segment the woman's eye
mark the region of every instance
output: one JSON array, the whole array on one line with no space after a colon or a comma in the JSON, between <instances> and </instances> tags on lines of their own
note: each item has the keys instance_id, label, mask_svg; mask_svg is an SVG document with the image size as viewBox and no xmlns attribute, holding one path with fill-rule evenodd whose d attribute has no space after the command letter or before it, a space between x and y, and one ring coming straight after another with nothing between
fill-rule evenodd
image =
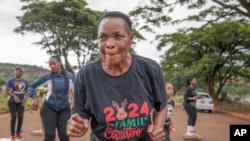
<instances>
[{"instance_id":1,"label":"woman's eye","mask_svg":"<svg viewBox=\"0 0 250 141\"><path fill-rule=\"evenodd\" d=\"M116 39L120 39L124 36L118 34L118 35L115 36Z\"/></svg>"},{"instance_id":2,"label":"woman's eye","mask_svg":"<svg viewBox=\"0 0 250 141\"><path fill-rule=\"evenodd\" d=\"M104 36L99 36L98 39L101 40L106 40L106 37Z\"/></svg>"}]
</instances>

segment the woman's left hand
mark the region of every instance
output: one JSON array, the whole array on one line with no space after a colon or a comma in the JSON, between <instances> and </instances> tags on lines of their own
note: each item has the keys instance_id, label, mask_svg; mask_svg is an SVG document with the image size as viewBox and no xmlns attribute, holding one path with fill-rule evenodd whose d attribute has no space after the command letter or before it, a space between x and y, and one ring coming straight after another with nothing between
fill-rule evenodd
<instances>
[{"instance_id":1,"label":"woman's left hand","mask_svg":"<svg viewBox=\"0 0 250 141\"><path fill-rule=\"evenodd\" d=\"M25 106L26 105L26 101L28 100L24 99L22 102L22 106Z\"/></svg>"},{"instance_id":2,"label":"woman's left hand","mask_svg":"<svg viewBox=\"0 0 250 141\"><path fill-rule=\"evenodd\" d=\"M39 102L37 96L35 99L34 97L31 105L31 109L37 111L39 108Z\"/></svg>"},{"instance_id":3,"label":"woman's left hand","mask_svg":"<svg viewBox=\"0 0 250 141\"><path fill-rule=\"evenodd\" d=\"M150 137L151 141L165 141L166 137L166 135L163 129L163 128L155 126L151 124L150 124L147 131Z\"/></svg>"}]
</instances>

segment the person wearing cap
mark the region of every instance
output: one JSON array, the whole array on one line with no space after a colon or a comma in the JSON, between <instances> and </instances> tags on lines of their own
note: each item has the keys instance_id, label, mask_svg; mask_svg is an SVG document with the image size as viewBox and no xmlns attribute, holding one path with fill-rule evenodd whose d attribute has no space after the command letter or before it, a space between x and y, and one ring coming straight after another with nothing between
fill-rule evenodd
<instances>
[{"instance_id":1,"label":"person wearing cap","mask_svg":"<svg viewBox=\"0 0 250 141\"><path fill-rule=\"evenodd\" d=\"M24 107L26 103L28 92L28 81L22 78L23 73L23 69L19 66L14 69L15 77L10 78L7 82L6 85L6 95L9 97L8 102L8 107L11 115L10 126L10 133L11 131L10 141L19 140L21 141L25 139L21 136L21 130L23 121L24 113ZM16 126L16 118L17 120L17 129Z\"/></svg>"}]
</instances>

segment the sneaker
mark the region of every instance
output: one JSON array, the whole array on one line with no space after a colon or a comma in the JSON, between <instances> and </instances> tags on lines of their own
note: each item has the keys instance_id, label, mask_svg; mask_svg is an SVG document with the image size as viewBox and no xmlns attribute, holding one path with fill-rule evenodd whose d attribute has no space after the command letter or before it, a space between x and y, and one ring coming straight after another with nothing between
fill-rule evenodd
<instances>
[{"instance_id":1,"label":"sneaker","mask_svg":"<svg viewBox=\"0 0 250 141\"><path fill-rule=\"evenodd\" d=\"M15 134L11 134L10 139L10 141L15 141L16 137L15 139Z\"/></svg>"},{"instance_id":2,"label":"sneaker","mask_svg":"<svg viewBox=\"0 0 250 141\"><path fill-rule=\"evenodd\" d=\"M196 134L191 132L186 132L186 135L193 136Z\"/></svg>"},{"instance_id":3,"label":"sneaker","mask_svg":"<svg viewBox=\"0 0 250 141\"><path fill-rule=\"evenodd\" d=\"M19 141L24 141L24 138L20 135L22 134L18 133L16 135L16 139Z\"/></svg>"}]
</instances>

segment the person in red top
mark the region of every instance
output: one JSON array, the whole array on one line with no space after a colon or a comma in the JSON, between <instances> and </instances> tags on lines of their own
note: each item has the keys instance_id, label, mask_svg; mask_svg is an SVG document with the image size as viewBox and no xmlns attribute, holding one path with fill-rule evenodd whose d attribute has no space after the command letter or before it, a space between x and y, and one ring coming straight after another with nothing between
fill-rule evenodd
<instances>
[{"instance_id":1,"label":"person in red top","mask_svg":"<svg viewBox=\"0 0 250 141\"><path fill-rule=\"evenodd\" d=\"M9 79L6 84L6 94L9 98L8 103L9 110L11 115L10 128L11 134L10 141L14 141L16 139L21 140L21 141L25 139L21 136L21 131L23 120L24 111L24 107L26 103L26 100L28 95L27 91L28 87L28 83L26 80L22 79L23 71L21 67L16 67L14 73L15 73L15 77ZM16 119L18 119L17 124L17 129L16 126ZM16 128L16 132L15 130Z\"/></svg>"},{"instance_id":2,"label":"person in red top","mask_svg":"<svg viewBox=\"0 0 250 141\"><path fill-rule=\"evenodd\" d=\"M118 11L112 11L105 14L99 19L97 42L99 51L101 56L100 58L89 63L80 69L75 80L74 87L74 99L71 118L68 121L67 130L67 134L72 137L78 137L83 136L91 125L92 132L90 136L90 141L165 141L166 137L164 129L164 123L166 119L167 111L167 100L165 88L165 84L159 64L151 59L130 53L129 48L133 42L134 34L132 31L132 23L128 16ZM154 109L156 110L155 119L151 118L150 113Z\"/></svg>"}]
</instances>

